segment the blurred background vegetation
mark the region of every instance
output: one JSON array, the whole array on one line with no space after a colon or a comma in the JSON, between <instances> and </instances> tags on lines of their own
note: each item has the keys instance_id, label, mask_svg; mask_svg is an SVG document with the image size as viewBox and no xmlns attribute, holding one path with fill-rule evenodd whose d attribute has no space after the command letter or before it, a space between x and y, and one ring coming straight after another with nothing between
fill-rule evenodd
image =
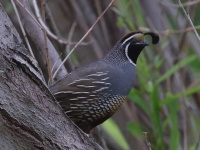
<instances>
[{"instance_id":1,"label":"blurred background vegetation","mask_svg":"<svg viewBox=\"0 0 200 150\"><path fill-rule=\"evenodd\" d=\"M110 119L103 124L101 128L97 131L100 138L105 140L101 143L103 147L112 150L189 150L196 150L200 149L200 83L200 42L195 35L188 20L179 4L177 0L115 0L112 6L101 19L84 41L87 45L80 45L71 56L65 66L69 72L72 70L90 63L103 57L122 36L127 33L134 30L140 30L144 32L151 31L158 33L160 37L160 42L156 45L150 46L143 51L138 60L137 65L137 80L126 101L121 109ZM108 5L111 2L107 0L47 0L45 5L46 15L46 23L50 30L59 37L64 38L73 42L78 42L93 24L97 18ZM199 24L200 0L181 0L182 3L189 14L197 30L200 28ZM19 25L14 11L10 1L4 0L0 0L19 32L20 32ZM74 45L69 45L61 44L57 41L49 37L63 59ZM30 5L34 11L31 0Z\"/></svg>"}]
</instances>

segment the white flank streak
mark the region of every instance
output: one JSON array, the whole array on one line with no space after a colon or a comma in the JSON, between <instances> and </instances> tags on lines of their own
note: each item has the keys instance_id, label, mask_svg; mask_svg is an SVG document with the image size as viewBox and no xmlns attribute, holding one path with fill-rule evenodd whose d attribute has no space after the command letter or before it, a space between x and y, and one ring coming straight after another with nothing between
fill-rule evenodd
<instances>
[{"instance_id":1,"label":"white flank streak","mask_svg":"<svg viewBox=\"0 0 200 150\"><path fill-rule=\"evenodd\" d=\"M54 94L55 95L60 94L73 93L73 91L61 91Z\"/></svg>"},{"instance_id":2,"label":"white flank streak","mask_svg":"<svg viewBox=\"0 0 200 150\"><path fill-rule=\"evenodd\" d=\"M106 82L95 81L91 82L94 83L106 84L104 83Z\"/></svg>"},{"instance_id":3,"label":"white flank streak","mask_svg":"<svg viewBox=\"0 0 200 150\"><path fill-rule=\"evenodd\" d=\"M111 85L111 83L105 83L105 85Z\"/></svg>"},{"instance_id":4,"label":"white flank streak","mask_svg":"<svg viewBox=\"0 0 200 150\"><path fill-rule=\"evenodd\" d=\"M73 91L60 91L60 92L55 93L54 95L57 95L57 94L89 94L90 92L73 92ZM94 86L88 86L89 88ZM82 85L81 85L82 86ZM95 86L94 87L95 87Z\"/></svg>"},{"instance_id":5,"label":"white flank streak","mask_svg":"<svg viewBox=\"0 0 200 150\"><path fill-rule=\"evenodd\" d=\"M76 80L68 84L69 85L75 84L76 82L83 81L87 81L91 79L78 79L80 80Z\"/></svg>"},{"instance_id":6,"label":"white flank streak","mask_svg":"<svg viewBox=\"0 0 200 150\"><path fill-rule=\"evenodd\" d=\"M93 88L97 86L91 86L81 85L77 85L77 87L81 87L88 88Z\"/></svg>"},{"instance_id":7,"label":"white flank streak","mask_svg":"<svg viewBox=\"0 0 200 150\"><path fill-rule=\"evenodd\" d=\"M137 65L134 63L133 62L129 57L128 54L128 48L130 44L130 42L125 48L125 52L127 59L128 57L129 62L135 66Z\"/></svg>"},{"instance_id":8,"label":"white flank streak","mask_svg":"<svg viewBox=\"0 0 200 150\"><path fill-rule=\"evenodd\" d=\"M97 95L91 95L89 96L95 97Z\"/></svg>"},{"instance_id":9,"label":"white flank streak","mask_svg":"<svg viewBox=\"0 0 200 150\"><path fill-rule=\"evenodd\" d=\"M85 97L76 97L79 99L83 99L87 97Z\"/></svg>"},{"instance_id":10,"label":"white flank streak","mask_svg":"<svg viewBox=\"0 0 200 150\"><path fill-rule=\"evenodd\" d=\"M80 102L85 105L86 104L88 104L88 101L89 99L86 101Z\"/></svg>"},{"instance_id":11,"label":"white flank streak","mask_svg":"<svg viewBox=\"0 0 200 150\"><path fill-rule=\"evenodd\" d=\"M100 76L107 75L109 73L97 72L98 73L94 74L87 75L87 77L96 76Z\"/></svg>"},{"instance_id":12,"label":"white flank streak","mask_svg":"<svg viewBox=\"0 0 200 150\"><path fill-rule=\"evenodd\" d=\"M93 99L88 99L88 101L91 101L95 99ZM82 102L82 103L86 103L84 102L86 101ZM88 102L87 103L88 105Z\"/></svg>"},{"instance_id":13,"label":"white flank streak","mask_svg":"<svg viewBox=\"0 0 200 150\"><path fill-rule=\"evenodd\" d=\"M74 101L79 99L77 98L73 98L71 99L70 100Z\"/></svg>"},{"instance_id":14,"label":"white flank streak","mask_svg":"<svg viewBox=\"0 0 200 150\"><path fill-rule=\"evenodd\" d=\"M75 92L72 94L89 94L89 92Z\"/></svg>"},{"instance_id":15,"label":"white flank streak","mask_svg":"<svg viewBox=\"0 0 200 150\"><path fill-rule=\"evenodd\" d=\"M81 107L85 105L82 104L76 104L76 106ZM83 111L81 110L79 110L79 111ZM78 110L77 110L77 111L78 111Z\"/></svg>"},{"instance_id":16,"label":"white flank streak","mask_svg":"<svg viewBox=\"0 0 200 150\"><path fill-rule=\"evenodd\" d=\"M65 113L69 113L73 111L71 110L67 110L69 111L65 111Z\"/></svg>"},{"instance_id":17,"label":"white flank streak","mask_svg":"<svg viewBox=\"0 0 200 150\"><path fill-rule=\"evenodd\" d=\"M71 106L70 108L73 109L78 109L78 107Z\"/></svg>"},{"instance_id":18,"label":"white flank streak","mask_svg":"<svg viewBox=\"0 0 200 150\"><path fill-rule=\"evenodd\" d=\"M104 81L110 78L108 77L105 78L100 80Z\"/></svg>"},{"instance_id":19,"label":"white flank streak","mask_svg":"<svg viewBox=\"0 0 200 150\"><path fill-rule=\"evenodd\" d=\"M97 92L101 91L105 89L108 89L110 87L103 87L97 90L94 91Z\"/></svg>"}]
</instances>

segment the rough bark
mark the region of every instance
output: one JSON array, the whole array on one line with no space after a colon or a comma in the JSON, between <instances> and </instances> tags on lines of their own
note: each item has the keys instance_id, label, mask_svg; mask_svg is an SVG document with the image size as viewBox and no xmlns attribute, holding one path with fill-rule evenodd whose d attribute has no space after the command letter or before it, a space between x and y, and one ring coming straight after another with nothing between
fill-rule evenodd
<instances>
[{"instance_id":1,"label":"rough bark","mask_svg":"<svg viewBox=\"0 0 200 150\"><path fill-rule=\"evenodd\" d=\"M1 63L0 72L0 141L1 149L7 150L18 149L22 150L25 149L45 149L52 150L61 149L101 149L93 140L89 138L81 131L75 127L62 111L56 103L45 85L35 62L28 54L19 36L0 4L0 65Z\"/></svg>"}]
</instances>

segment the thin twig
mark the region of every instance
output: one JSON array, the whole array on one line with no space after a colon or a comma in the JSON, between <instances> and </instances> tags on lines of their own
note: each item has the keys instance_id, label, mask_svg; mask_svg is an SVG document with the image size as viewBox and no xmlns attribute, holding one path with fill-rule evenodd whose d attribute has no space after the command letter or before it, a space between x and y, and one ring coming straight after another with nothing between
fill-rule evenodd
<instances>
[{"instance_id":1,"label":"thin twig","mask_svg":"<svg viewBox=\"0 0 200 150\"><path fill-rule=\"evenodd\" d=\"M166 34L166 33L171 34L176 34L188 32L193 31L193 27L188 27L188 28L177 30L169 30L161 31L161 33ZM196 26L195 25L195 29L200 29L200 25Z\"/></svg>"},{"instance_id":2,"label":"thin twig","mask_svg":"<svg viewBox=\"0 0 200 150\"><path fill-rule=\"evenodd\" d=\"M51 84L53 80L52 80L51 65L49 54L49 51L47 45L47 34L45 29L43 27L42 29L44 37L44 47L46 51L46 56L47 68L49 77L49 81ZM44 20L45 23L45 14L46 16L45 11L45 7L46 1L45 0L41 0L41 8L42 18L40 19Z\"/></svg>"},{"instance_id":3,"label":"thin twig","mask_svg":"<svg viewBox=\"0 0 200 150\"><path fill-rule=\"evenodd\" d=\"M12 0L11 1L12 4L17 17L21 30L25 40L27 46L30 53L33 58L35 58L31 47L28 40L27 36L22 24L19 14L14 1Z\"/></svg>"},{"instance_id":4,"label":"thin twig","mask_svg":"<svg viewBox=\"0 0 200 150\"><path fill-rule=\"evenodd\" d=\"M179 3L184 12L188 19L191 25L196 36L199 41L200 41L200 38L196 29L195 30L195 26L194 26L192 21L188 13L184 8L184 7L181 2L180 0L179 1Z\"/></svg>"},{"instance_id":5,"label":"thin twig","mask_svg":"<svg viewBox=\"0 0 200 150\"><path fill-rule=\"evenodd\" d=\"M50 23L52 27L52 29L55 33L54 34L59 37L61 37L60 31L59 30L56 24L55 19L52 14L53 13L54 13L49 7L47 2L45 9L45 10L50 21Z\"/></svg>"},{"instance_id":6,"label":"thin twig","mask_svg":"<svg viewBox=\"0 0 200 150\"><path fill-rule=\"evenodd\" d=\"M73 22L72 26L71 26L67 40L71 42L72 40L73 35L75 30L76 24L76 22ZM72 46L68 44L67 46L66 44L66 49L65 47L66 53L65 52L66 56L70 51L71 47ZM71 60L68 61L71 68L72 69L74 69L74 66Z\"/></svg>"},{"instance_id":7,"label":"thin twig","mask_svg":"<svg viewBox=\"0 0 200 150\"><path fill-rule=\"evenodd\" d=\"M74 31L74 30L76 26L76 22L73 22L73 23L69 32L68 41L70 41L71 42ZM66 50L68 54L70 50L70 45L69 44L66 46Z\"/></svg>"},{"instance_id":8,"label":"thin twig","mask_svg":"<svg viewBox=\"0 0 200 150\"><path fill-rule=\"evenodd\" d=\"M71 27L68 38L68 41L71 41L72 37L76 24L76 22L74 22ZM70 44L68 44L65 49L66 49L66 52L69 53L70 48ZM56 61L53 66L51 70L52 73L53 71L55 66L58 61ZM58 59L60 58L62 54L61 54L59 58Z\"/></svg>"},{"instance_id":9,"label":"thin twig","mask_svg":"<svg viewBox=\"0 0 200 150\"><path fill-rule=\"evenodd\" d=\"M149 149L149 150L153 150L151 148L151 144L148 140L148 134L147 136L148 132L143 132L144 134L145 141Z\"/></svg>"},{"instance_id":10,"label":"thin twig","mask_svg":"<svg viewBox=\"0 0 200 150\"><path fill-rule=\"evenodd\" d=\"M200 3L200 0L195 0L197 1L192 1L183 3L182 5L185 6L190 6L195 5L199 3ZM175 7L182 7L178 4L174 4L169 2L163 2L165 1L162 2L158 1L162 4L164 4L169 5Z\"/></svg>"},{"instance_id":11,"label":"thin twig","mask_svg":"<svg viewBox=\"0 0 200 150\"><path fill-rule=\"evenodd\" d=\"M107 11L111 6L113 4L114 0L112 0L106 8L102 13L97 19L94 23L86 33L81 39L73 48L70 52L65 58L61 64L60 65L55 72L53 76L54 79L56 75L61 67L66 61L69 57L80 44L92 30L97 23Z\"/></svg>"},{"instance_id":12,"label":"thin twig","mask_svg":"<svg viewBox=\"0 0 200 150\"><path fill-rule=\"evenodd\" d=\"M62 52L58 57L54 64L53 65L51 71L52 74L53 70L58 62L59 60L60 58L61 60Z\"/></svg>"},{"instance_id":13,"label":"thin twig","mask_svg":"<svg viewBox=\"0 0 200 150\"><path fill-rule=\"evenodd\" d=\"M155 32L162 35L175 34L181 34L187 32L193 31L193 27L186 27L188 28L178 30L172 29L161 30L159 31L155 30ZM143 32L148 32L152 30L149 28L140 26L139 29L139 30ZM200 25L199 25L195 26L196 31L198 29L200 29Z\"/></svg>"},{"instance_id":14,"label":"thin twig","mask_svg":"<svg viewBox=\"0 0 200 150\"><path fill-rule=\"evenodd\" d=\"M191 84L190 82L190 84L187 88L187 90L189 90L199 85L200 83L200 78L195 79Z\"/></svg>"},{"instance_id":15,"label":"thin twig","mask_svg":"<svg viewBox=\"0 0 200 150\"><path fill-rule=\"evenodd\" d=\"M36 15L37 18L41 25L45 30L50 37L62 44L67 44L74 45L78 43L76 42L71 42L64 39L62 39L58 37L53 33L50 31L48 27L43 20L40 15L40 12L38 7L37 2L36 0L33 0L33 4ZM80 45L87 45L91 43L92 42L81 42Z\"/></svg>"},{"instance_id":16,"label":"thin twig","mask_svg":"<svg viewBox=\"0 0 200 150\"><path fill-rule=\"evenodd\" d=\"M27 22L24 27L25 31L26 30L30 37L40 50L41 52L45 54L46 52L45 48L44 47L44 41L42 29L43 28L32 13L31 9L27 1L23 0L15 0L16 7L18 8L20 16L26 22ZM57 57L58 57L58 54L50 40L47 38L47 45L49 50L49 54L50 58L53 63L55 62ZM46 64L46 55L43 55L39 56L39 54L37 52L38 57L41 57L40 60L40 67L44 69L44 72L43 72L46 79L49 76ZM62 78L67 72L67 71L64 65L62 67L56 77L58 78ZM63 60L59 60L59 65L62 61ZM58 64L57 66L59 66Z\"/></svg>"},{"instance_id":17,"label":"thin twig","mask_svg":"<svg viewBox=\"0 0 200 150\"><path fill-rule=\"evenodd\" d=\"M41 29L43 28L40 24L35 18L29 10L27 9L26 8L19 0L14 0L18 2L17 3L23 7L24 9L31 17L37 24Z\"/></svg>"}]
</instances>

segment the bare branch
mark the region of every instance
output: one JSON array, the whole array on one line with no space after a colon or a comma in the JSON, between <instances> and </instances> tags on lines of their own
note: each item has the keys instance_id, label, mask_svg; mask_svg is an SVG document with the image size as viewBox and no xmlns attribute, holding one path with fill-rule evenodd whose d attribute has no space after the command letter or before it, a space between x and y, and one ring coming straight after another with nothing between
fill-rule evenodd
<instances>
[{"instance_id":1,"label":"bare branch","mask_svg":"<svg viewBox=\"0 0 200 150\"><path fill-rule=\"evenodd\" d=\"M174 28L174 30L172 29L160 30L161 31L155 30L155 32L163 35L175 34L179 34L187 32L193 31L193 27L188 27L188 28L176 30ZM140 31L147 32L151 31L151 29L146 27L140 26L139 29ZM194 26L196 30L199 29L200 29L200 25L196 26Z\"/></svg>"},{"instance_id":2,"label":"bare branch","mask_svg":"<svg viewBox=\"0 0 200 150\"><path fill-rule=\"evenodd\" d=\"M52 83L52 79L51 66L49 54L49 51L47 45L47 34L45 29L43 27L42 29L44 37L44 47L46 51L46 57L47 67L49 78L49 83L47 84ZM45 0L41 0L41 4L42 18L40 19L44 20L45 23L45 14L46 16L45 11L45 7L46 1Z\"/></svg>"},{"instance_id":3,"label":"bare branch","mask_svg":"<svg viewBox=\"0 0 200 150\"><path fill-rule=\"evenodd\" d=\"M76 22L74 22L71 27L71 28L69 32L68 41L72 42L71 41L72 37L73 36L74 30L76 26ZM67 53L69 53L70 49L70 45L67 45L66 48Z\"/></svg>"},{"instance_id":4,"label":"bare branch","mask_svg":"<svg viewBox=\"0 0 200 150\"><path fill-rule=\"evenodd\" d=\"M195 26L194 26L192 21L188 13L189 12L185 12L187 11L185 10L183 5L182 4L180 0L179 1L179 3L184 12L188 19L191 25L198 40L200 41L200 38L197 31L196 32Z\"/></svg>"},{"instance_id":5,"label":"bare branch","mask_svg":"<svg viewBox=\"0 0 200 150\"><path fill-rule=\"evenodd\" d=\"M200 3L200 0L195 0L197 1L192 1L186 2L181 5L185 6L190 6L195 5L199 3ZM169 5L171 6L176 7L181 7L180 4L173 4L169 2L163 2L165 1L159 3Z\"/></svg>"},{"instance_id":6,"label":"bare branch","mask_svg":"<svg viewBox=\"0 0 200 150\"><path fill-rule=\"evenodd\" d=\"M12 0L11 1L12 4L17 17L21 30L25 40L27 46L30 53L33 58L34 58L34 55L31 47L27 38L27 36L22 24L19 14L14 1Z\"/></svg>"},{"instance_id":7,"label":"bare branch","mask_svg":"<svg viewBox=\"0 0 200 150\"><path fill-rule=\"evenodd\" d=\"M70 52L65 58L58 68L57 69L53 75L53 79L55 77L60 68L66 61L69 57L80 44L92 30L98 22L107 11L111 6L113 4L114 0L112 0L106 8L102 13L97 19L94 23L86 33L80 40L73 48Z\"/></svg>"},{"instance_id":8,"label":"bare branch","mask_svg":"<svg viewBox=\"0 0 200 150\"><path fill-rule=\"evenodd\" d=\"M68 38L68 41L71 42L71 39L76 25L76 23L74 22L71 27ZM66 49L67 53L69 53L70 49L70 44L68 44L65 49ZM52 73L53 71L55 66L57 62L58 61L56 61L53 66L51 70ZM58 59L61 57L62 53L61 53L59 58Z\"/></svg>"},{"instance_id":9,"label":"bare branch","mask_svg":"<svg viewBox=\"0 0 200 150\"><path fill-rule=\"evenodd\" d=\"M72 42L58 37L53 33L50 31L48 27L42 19L40 13L37 3L37 1L35 0L33 0L33 5L35 10L36 16L41 25L50 37L62 44L66 44L73 45L77 44L77 42ZM90 44L90 42L81 42L80 45L86 45Z\"/></svg>"},{"instance_id":10,"label":"bare branch","mask_svg":"<svg viewBox=\"0 0 200 150\"><path fill-rule=\"evenodd\" d=\"M29 35L29 36L37 47L39 49L35 49L34 53L40 66L43 71L44 76L47 82L49 77L49 75L48 74L46 58L46 52L44 42L45 44L44 38L44 34L42 31L44 30L42 26L40 24L34 17L31 10L29 5L27 1L25 0L15 0L16 2L16 6L19 12L19 14L23 22L22 21L25 30L26 30L27 35ZM59 56L55 48L49 39L47 37L47 45L51 62L51 64L54 64ZM57 75L56 78L61 78L68 73L65 67L63 65L62 68ZM63 62L61 61L63 60L59 59L57 64L55 65L57 66L56 68Z\"/></svg>"},{"instance_id":11,"label":"bare branch","mask_svg":"<svg viewBox=\"0 0 200 150\"><path fill-rule=\"evenodd\" d=\"M30 11L26 9L26 7L18 0L14 0L17 1L18 4L22 6L25 10L37 24L37 26L38 24L41 29L42 29L42 26L40 24L31 13Z\"/></svg>"},{"instance_id":12,"label":"bare branch","mask_svg":"<svg viewBox=\"0 0 200 150\"><path fill-rule=\"evenodd\" d=\"M148 132L142 132L144 133L145 141L149 149L149 150L153 150L151 148L151 144L148 140L148 134L147 136Z\"/></svg>"}]
</instances>

